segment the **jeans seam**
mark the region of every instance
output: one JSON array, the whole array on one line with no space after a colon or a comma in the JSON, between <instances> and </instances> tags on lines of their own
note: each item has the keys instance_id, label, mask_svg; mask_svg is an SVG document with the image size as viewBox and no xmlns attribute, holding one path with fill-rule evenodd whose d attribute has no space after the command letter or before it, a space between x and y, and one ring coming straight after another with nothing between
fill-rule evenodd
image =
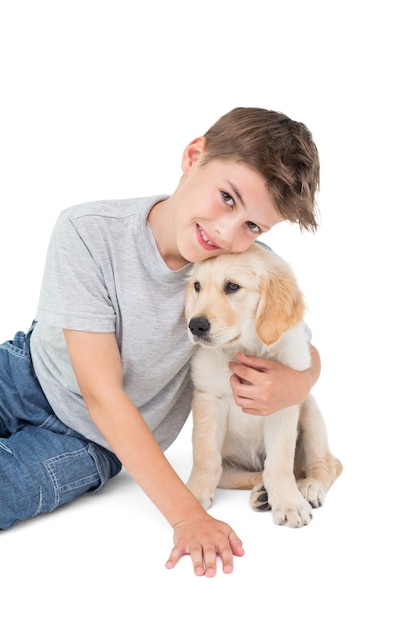
<instances>
[{"instance_id":1,"label":"jeans seam","mask_svg":"<svg viewBox=\"0 0 417 626\"><path fill-rule=\"evenodd\" d=\"M39 502L38 507L36 511L32 517L34 517L40 514L42 510L43 498L43 490L41 485L39 488Z\"/></svg>"},{"instance_id":2,"label":"jeans seam","mask_svg":"<svg viewBox=\"0 0 417 626\"><path fill-rule=\"evenodd\" d=\"M13 455L12 451L2 442L0 440L0 448L3 449L3 450L11 455Z\"/></svg>"},{"instance_id":3,"label":"jeans seam","mask_svg":"<svg viewBox=\"0 0 417 626\"><path fill-rule=\"evenodd\" d=\"M2 349L9 353L18 358L21 358L27 361L30 361L31 359L30 353L25 351L22 347L15 346L11 344L6 345L5 347L4 343L1 347L1 349Z\"/></svg>"},{"instance_id":4,"label":"jeans seam","mask_svg":"<svg viewBox=\"0 0 417 626\"><path fill-rule=\"evenodd\" d=\"M95 463L100 480L100 484L98 488L102 486L106 481L106 476L102 469L101 464L102 460L98 458L98 455L97 455L93 445L88 443L88 449L89 453L92 457ZM110 473L110 464L105 455L104 457L104 461L107 465L106 469L108 474Z\"/></svg>"}]
</instances>

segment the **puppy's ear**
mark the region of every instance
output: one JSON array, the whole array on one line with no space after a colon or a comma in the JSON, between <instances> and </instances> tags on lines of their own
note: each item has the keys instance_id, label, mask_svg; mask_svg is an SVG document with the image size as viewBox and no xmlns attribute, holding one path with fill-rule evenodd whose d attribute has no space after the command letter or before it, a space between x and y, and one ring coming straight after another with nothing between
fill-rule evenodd
<instances>
[{"instance_id":1,"label":"puppy's ear","mask_svg":"<svg viewBox=\"0 0 417 626\"><path fill-rule=\"evenodd\" d=\"M296 279L286 267L274 269L268 276L261 277L260 282L260 289L261 295L256 316L256 330L261 340L268 346L278 341L283 334L291 328L298 324L303 318L305 307L302 294L298 286Z\"/></svg>"}]
</instances>

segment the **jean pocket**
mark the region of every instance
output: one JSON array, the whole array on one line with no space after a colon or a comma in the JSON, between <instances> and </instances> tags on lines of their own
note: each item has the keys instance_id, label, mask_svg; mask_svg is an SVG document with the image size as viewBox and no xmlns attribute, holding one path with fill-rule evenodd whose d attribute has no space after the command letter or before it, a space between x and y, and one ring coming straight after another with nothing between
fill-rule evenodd
<instances>
[{"instance_id":1,"label":"jean pocket","mask_svg":"<svg viewBox=\"0 0 417 626\"><path fill-rule=\"evenodd\" d=\"M50 480L49 488L41 493L38 513L50 511L61 505L66 503L87 492L98 489L103 482L103 478L100 473L93 457L90 453L90 444L87 445L75 451L67 452L44 461L43 464Z\"/></svg>"}]
</instances>

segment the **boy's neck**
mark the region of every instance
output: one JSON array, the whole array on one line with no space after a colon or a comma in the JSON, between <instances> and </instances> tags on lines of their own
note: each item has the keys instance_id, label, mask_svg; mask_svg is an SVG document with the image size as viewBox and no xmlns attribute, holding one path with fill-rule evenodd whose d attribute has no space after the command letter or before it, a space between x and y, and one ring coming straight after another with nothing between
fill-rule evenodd
<instances>
[{"instance_id":1,"label":"boy's neck","mask_svg":"<svg viewBox=\"0 0 417 626\"><path fill-rule=\"evenodd\" d=\"M189 263L180 255L175 243L175 229L173 221L173 211L170 205L170 198L159 202L153 206L148 216L148 221L161 257L169 269L177 271Z\"/></svg>"}]
</instances>

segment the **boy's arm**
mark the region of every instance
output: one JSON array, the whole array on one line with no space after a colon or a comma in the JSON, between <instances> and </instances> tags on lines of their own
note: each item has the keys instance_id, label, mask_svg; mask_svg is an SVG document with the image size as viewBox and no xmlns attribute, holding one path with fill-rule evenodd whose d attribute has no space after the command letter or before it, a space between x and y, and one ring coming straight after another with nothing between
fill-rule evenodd
<instances>
[{"instance_id":1,"label":"boy's arm","mask_svg":"<svg viewBox=\"0 0 417 626\"><path fill-rule=\"evenodd\" d=\"M238 362L231 362L228 367L232 373L231 384L236 404L241 407L244 412L255 415L266 416L287 407L302 403L320 376L321 366L320 355L314 346L310 344L311 364L309 369L302 371L298 371L273 361L245 355L240 352L237 356ZM242 384L242 380L248 382Z\"/></svg>"},{"instance_id":2,"label":"boy's arm","mask_svg":"<svg viewBox=\"0 0 417 626\"><path fill-rule=\"evenodd\" d=\"M168 568L173 567L183 554L190 554L196 575L214 576L216 566L216 554L220 554L223 564L223 569L227 574L233 570L233 555L243 555L243 549L240 540L228 525L213 518L204 510L172 468L153 436L143 418L123 389L122 364L114 333L92 333L64 329L64 334L81 393L92 418L123 465L168 521L174 530L174 548L167 563Z\"/></svg>"}]
</instances>

